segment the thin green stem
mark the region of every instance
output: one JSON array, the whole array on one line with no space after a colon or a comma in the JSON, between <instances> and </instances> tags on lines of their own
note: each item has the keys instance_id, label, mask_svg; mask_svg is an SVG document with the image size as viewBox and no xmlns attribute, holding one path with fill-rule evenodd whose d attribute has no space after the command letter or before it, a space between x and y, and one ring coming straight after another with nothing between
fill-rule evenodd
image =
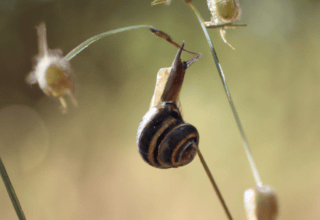
<instances>
[{"instance_id":1,"label":"thin green stem","mask_svg":"<svg viewBox=\"0 0 320 220\"><path fill-rule=\"evenodd\" d=\"M107 36L118 33L126 31L138 29L145 28L149 29L153 28L152 26L148 25L136 25L138 26L134 26L122 28L105 32L94 36L88 39L79 45L71 51L65 56L65 59L70 60L79 53L87 47L98 40Z\"/></svg>"},{"instance_id":2,"label":"thin green stem","mask_svg":"<svg viewBox=\"0 0 320 220\"><path fill-rule=\"evenodd\" d=\"M219 190L217 184L216 184L212 175L201 153L199 149L200 148L197 148L197 152L201 162L204 168L211 183L223 207L225 212L230 220L232 220L232 217L230 211L229 211L227 206L222 196L222 195Z\"/></svg>"},{"instance_id":3,"label":"thin green stem","mask_svg":"<svg viewBox=\"0 0 320 220\"><path fill-rule=\"evenodd\" d=\"M126 31L140 29L148 29L155 35L159 37L164 39L177 48L180 48L180 45L173 41L171 37L167 34L149 25L138 25L136 26L132 26L118 29L105 32L94 36L88 39L79 45L71 51L65 56L65 59L70 60L78 54L83 50L93 43L107 36L115 34ZM182 50L192 54L198 54L187 50L184 49Z\"/></svg>"},{"instance_id":4,"label":"thin green stem","mask_svg":"<svg viewBox=\"0 0 320 220\"><path fill-rule=\"evenodd\" d=\"M189 2L187 2L187 3L195 13L202 28L208 43L218 71L224 87L230 105L238 127L238 129L240 132L245 150L247 155L248 160L250 164L255 181L258 186L262 186L262 182L261 180L253 158L252 154L248 145L246 137L243 129L238 115L231 97L222 68L220 64L216 53L214 48L210 37L204 24L204 21L201 15L195 7Z\"/></svg>"},{"instance_id":5,"label":"thin green stem","mask_svg":"<svg viewBox=\"0 0 320 220\"><path fill-rule=\"evenodd\" d=\"M10 198L15 210L19 220L26 220L25 216L18 199L14 189L12 185L8 175L6 171L5 167L0 157L0 173L6 188Z\"/></svg>"}]
</instances>

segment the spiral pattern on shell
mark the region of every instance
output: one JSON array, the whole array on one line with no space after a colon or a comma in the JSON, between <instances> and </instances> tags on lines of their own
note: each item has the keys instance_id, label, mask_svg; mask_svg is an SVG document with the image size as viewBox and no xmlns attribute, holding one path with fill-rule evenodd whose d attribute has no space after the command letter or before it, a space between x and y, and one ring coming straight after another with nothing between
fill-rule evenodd
<instances>
[{"instance_id":1,"label":"spiral pattern on shell","mask_svg":"<svg viewBox=\"0 0 320 220\"><path fill-rule=\"evenodd\" d=\"M194 158L196 154L199 141L199 135L197 129L193 126L184 122L181 116L181 114L176 104L169 102L162 102L148 111L140 122L136 139L139 151L143 159L152 166L159 168L167 168L183 166L191 162Z\"/></svg>"}]
</instances>

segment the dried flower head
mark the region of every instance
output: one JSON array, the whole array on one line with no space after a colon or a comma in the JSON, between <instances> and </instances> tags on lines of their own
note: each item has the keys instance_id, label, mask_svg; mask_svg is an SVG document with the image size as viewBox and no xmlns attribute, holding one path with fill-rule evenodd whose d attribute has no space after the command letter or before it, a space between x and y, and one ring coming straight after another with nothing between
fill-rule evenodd
<instances>
[{"instance_id":1,"label":"dried flower head","mask_svg":"<svg viewBox=\"0 0 320 220\"><path fill-rule=\"evenodd\" d=\"M239 6L238 0L207 0L208 7L212 14L211 21L203 23L209 28L218 28L220 29L220 33L223 40L227 45L233 49L234 49L227 41L225 37L226 31L225 33L225 29L238 27L241 26L247 26L245 25L241 25L231 24L236 21L240 20L241 10Z\"/></svg>"},{"instance_id":2,"label":"dried flower head","mask_svg":"<svg viewBox=\"0 0 320 220\"><path fill-rule=\"evenodd\" d=\"M206 22L206 25L216 25L220 24L236 22L240 19L241 11L240 7L239 6L238 0L207 0L208 7L211 12L212 16L210 22Z\"/></svg>"},{"instance_id":3,"label":"dried flower head","mask_svg":"<svg viewBox=\"0 0 320 220\"><path fill-rule=\"evenodd\" d=\"M67 105L62 95L68 94L71 98L74 105L77 106L77 102L72 93L74 89L74 85L70 78L71 68L70 64L67 59L64 58L61 50L59 49L52 50L48 49L47 41L46 36L46 27L44 23L42 23L37 27L38 41L39 46L38 51L39 54L35 57L36 61L36 65L34 67L32 72L30 72L26 78L27 83L31 85L38 83L40 88L47 96L51 96L59 98L62 106L62 112L66 114Z\"/></svg>"},{"instance_id":4,"label":"dried flower head","mask_svg":"<svg viewBox=\"0 0 320 220\"><path fill-rule=\"evenodd\" d=\"M273 188L267 185L258 186L258 185L253 189L249 189L245 191L244 196L244 202L248 220L274 220L277 218L278 210L278 205L276 196Z\"/></svg>"}]
</instances>

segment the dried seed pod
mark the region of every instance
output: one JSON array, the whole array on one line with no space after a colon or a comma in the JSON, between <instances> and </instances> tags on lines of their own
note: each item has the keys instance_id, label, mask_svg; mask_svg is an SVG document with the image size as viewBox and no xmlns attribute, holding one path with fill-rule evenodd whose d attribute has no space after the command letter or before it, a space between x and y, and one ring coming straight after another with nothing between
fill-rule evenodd
<instances>
[{"instance_id":1,"label":"dried seed pod","mask_svg":"<svg viewBox=\"0 0 320 220\"><path fill-rule=\"evenodd\" d=\"M206 25L216 25L226 23L230 23L238 21L240 19L241 11L240 7L239 6L238 0L207 0L208 7L211 12L212 16L210 22L206 22Z\"/></svg>"},{"instance_id":2,"label":"dried seed pod","mask_svg":"<svg viewBox=\"0 0 320 220\"><path fill-rule=\"evenodd\" d=\"M46 36L46 28L44 23L42 23L37 27L38 41L39 47L38 52L39 54L35 57L36 61L36 65L34 67L32 72L30 72L26 78L27 83L31 85L38 83L40 88L46 95L55 97L59 99L61 103L62 107L62 112L65 113L67 109L67 105L62 95L68 94L71 98L74 105L77 106L77 102L72 93L74 89L74 85L70 78L71 68L70 63L64 58L60 49L50 50L48 48Z\"/></svg>"},{"instance_id":3,"label":"dried seed pod","mask_svg":"<svg viewBox=\"0 0 320 220\"><path fill-rule=\"evenodd\" d=\"M247 218L249 220L274 220L277 218L278 210L278 205L276 195L273 188L267 185L264 185L260 186L256 185L254 189L249 189L245 191L244 196L245 210L246 208Z\"/></svg>"},{"instance_id":4,"label":"dried seed pod","mask_svg":"<svg viewBox=\"0 0 320 220\"><path fill-rule=\"evenodd\" d=\"M239 6L238 0L207 0L208 7L211 12L212 16L210 22L205 22L205 25L209 28L218 28L220 29L220 33L223 40L227 45L233 49L234 49L227 41L225 37L225 29L238 27L241 26L247 26L245 25L235 25L231 23L238 21L240 19L241 11L240 7Z\"/></svg>"}]
</instances>

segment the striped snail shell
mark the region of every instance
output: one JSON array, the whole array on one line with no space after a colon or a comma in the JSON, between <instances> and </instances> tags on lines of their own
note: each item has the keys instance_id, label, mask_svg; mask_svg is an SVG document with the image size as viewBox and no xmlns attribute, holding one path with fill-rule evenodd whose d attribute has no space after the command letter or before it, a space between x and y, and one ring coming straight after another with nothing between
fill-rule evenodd
<instances>
[{"instance_id":1,"label":"striped snail shell","mask_svg":"<svg viewBox=\"0 0 320 220\"><path fill-rule=\"evenodd\" d=\"M171 68L164 68L159 70L157 77L157 82L154 94L149 111L145 114L139 125L136 139L139 151L143 159L152 166L159 168L169 168L183 166L191 162L196 155L199 141L199 135L197 129L193 126L184 122L177 104L186 69L194 62L202 56L199 54L194 58L186 62L181 62L180 58L184 45L184 41L175 58Z\"/></svg>"},{"instance_id":2,"label":"striped snail shell","mask_svg":"<svg viewBox=\"0 0 320 220\"><path fill-rule=\"evenodd\" d=\"M197 129L193 126L184 122L181 116L181 114L176 104L168 102L162 102L148 111L143 118L139 126L137 136L137 142L139 151L143 159L152 166L159 168L167 168L183 166L191 162L194 158L196 154L199 141L199 135Z\"/></svg>"}]
</instances>

